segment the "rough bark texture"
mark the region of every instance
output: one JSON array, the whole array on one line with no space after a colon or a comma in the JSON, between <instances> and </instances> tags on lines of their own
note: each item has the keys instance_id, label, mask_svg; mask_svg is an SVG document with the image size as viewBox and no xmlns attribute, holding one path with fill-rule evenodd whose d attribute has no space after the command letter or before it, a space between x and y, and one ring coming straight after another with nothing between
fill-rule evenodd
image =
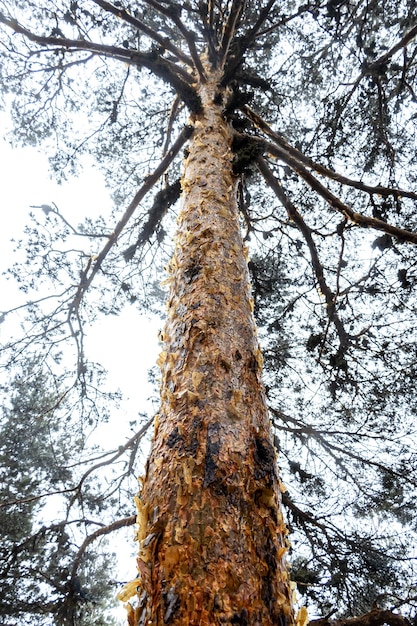
<instances>
[{"instance_id":1,"label":"rough bark texture","mask_svg":"<svg viewBox=\"0 0 417 626\"><path fill-rule=\"evenodd\" d=\"M249 624L253 626L284 625L293 623L286 559L286 531L281 510L280 486L261 378L262 359L258 344L248 285L247 263L240 233L236 197L236 183L232 171L231 131L224 119L215 75L200 90L204 110L195 117L195 131L189 147L182 184L183 203L179 217L175 252L169 269L170 295L160 363L162 373L161 408L156 420L154 441L138 505L140 551L138 559L140 581L131 584L138 588L139 606L128 615L131 624L174 625Z\"/></svg>"}]
</instances>

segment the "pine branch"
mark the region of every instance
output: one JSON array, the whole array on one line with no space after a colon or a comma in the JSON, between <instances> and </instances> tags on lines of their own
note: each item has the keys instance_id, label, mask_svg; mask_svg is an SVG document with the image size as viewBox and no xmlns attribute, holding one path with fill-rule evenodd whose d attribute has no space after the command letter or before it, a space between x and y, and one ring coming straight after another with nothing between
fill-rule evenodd
<instances>
[{"instance_id":1,"label":"pine branch","mask_svg":"<svg viewBox=\"0 0 417 626\"><path fill-rule=\"evenodd\" d=\"M14 32L22 35L37 44L64 49L69 52L81 50L116 59L138 67L145 67L151 70L155 75L171 85L180 96L189 109L197 114L201 109L201 101L193 86L193 78L180 66L162 57L156 49L146 52L133 51L113 46L91 42L83 39L77 40L61 37L37 35L26 29L15 20L6 18L0 11L0 22L11 28Z\"/></svg>"},{"instance_id":2,"label":"pine branch","mask_svg":"<svg viewBox=\"0 0 417 626\"><path fill-rule=\"evenodd\" d=\"M26 504L40 500L49 496L56 495L66 494L75 491L78 487L73 487L65 489L48 492L41 494L32 496L25 498L19 498L0 503L0 509L5 508L10 506Z\"/></svg>"},{"instance_id":3,"label":"pine branch","mask_svg":"<svg viewBox=\"0 0 417 626\"><path fill-rule=\"evenodd\" d=\"M208 0L208 3L202 2L198 2L198 13L202 21L203 25L202 33L207 43L210 60L213 66L217 66L218 60L218 42L213 25L213 0Z\"/></svg>"},{"instance_id":4,"label":"pine branch","mask_svg":"<svg viewBox=\"0 0 417 626\"><path fill-rule=\"evenodd\" d=\"M282 494L282 501L285 507L290 510L296 519L303 521L303 525L308 524L317 528L325 535L329 543L331 543L331 539L329 537L329 529L315 517L312 513L308 511L304 511L298 507L289 495L287 491ZM340 532L337 528L335 533L340 534Z\"/></svg>"},{"instance_id":5,"label":"pine branch","mask_svg":"<svg viewBox=\"0 0 417 626\"><path fill-rule=\"evenodd\" d=\"M170 110L169 116L166 133L166 137L162 151L163 156L165 155L168 149L171 139L174 122L180 109L180 103L181 105L180 99L178 95L176 95Z\"/></svg>"},{"instance_id":6,"label":"pine branch","mask_svg":"<svg viewBox=\"0 0 417 626\"><path fill-rule=\"evenodd\" d=\"M309 621L309 626L381 626L385 625L392 626L410 626L409 620L400 615L389 610L380 609L376 607L369 612L359 617L336 619L322 618Z\"/></svg>"},{"instance_id":7,"label":"pine branch","mask_svg":"<svg viewBox=\"0 0 417 626\"><path fill-rule=\"evenodd\" d=\"M114 245L139 204L145 196L153 187L156 182L164 173L184 144L189 138L193 131L192 127L186 125L175 142L160 163L153 173L149 175L127 208L124 214L115 227L114 231L109 237L108 241L92 264L90 261L83 273L82 280L78 287L76 294L69 308L68 321L74 313L75 316L78 311L80 303L85 293L91 284L95 276L100 269L105 258Z\"/></svg>"},{"instance_id":8,"label":"pine branch","mask_svg":"<svg viewBox=\"0 0 417 626\"><path fill-rule=\"evenodd\" d=\"M358 462L361 467L368 465L376 468L383 473L387 473L403 482L406 482L415 487L417 484L413 477L405 474L379 462L371 458L367 458L362 455L356 453L352 447L339 445L325 439L329 434L333 436L340 434L359 436L372 437L367 432L364 436L356 432L352 433L338 433L334 431L321 430L312 425L303 423L288 415L269 406L270 412L282 422L289 422L294 424L297 428L286 427L287 430L300 435L306 435L315 439L323 448L327 453L340 463L342 458L346 456ZM281 423L278 428L283 428Z\"/></svg>"},{"instance_id":9,"label":"pine branch","mask_svg":"<svg viewBox=\"0 0 417 626\"><path fill-rule=\"evenodd\" d=\"M72 565L71 572L70 581L74 581L83 556L87 548L92 542L101 537L109 534L115 531L132 525L136 523L136 514L128 517L117 520L110 524L98 529L86 538L78 550Z\"/></svg>"},{"instance_id":10,"label":"pine branch","mask_svg":"<svg viewBox=\"0 0 417 626\"><path fill-rule=\"evenodd\" d=\"M417 24L396 44L387 52L371 63L364 62L362 66L362 70L357 77L353 81L351 90L344 96L343 104L339 106L336 115L333 120L333 129L331 137L331 142L333 142L335 137L338 126L343 113L355 92L361 83L363 78L374 74L378 74L392 56L401 49L405 50L407 45L417 36Z\"/></svg>"},{"instance_id":11,"label":"pine branch","mask_svg":"<svg viewBox=\"0 0 417 626\"><path fill-rule=\"evenodd\" d=\"M43 205L30 205L30 208L42 209L46 216L51 213L55 214L59 220L61 220L70 230L73 234L80 237L95 238L100 238L104 239L109 237L111 233L96 233L79 231L62 215L57 206L53 201L51 205L41 204Z\"/></svg>"},{"instance_id":12,"label":"pine branch","mask_svg":"<svg viewBox=\"0 0 417 626\"><path fill-rule=\"evenodd\" d=\"M179 17L181 9L178 4L167 7L164 6L155 0L145 0L145 2L154 8L158 12L172 20L186 41L195 67L199 75L201 81L205 82L206 78L204 69L195 45L194 36L184 25Z\"/></svg>"},{"instance_id":13,"label":"pine branch","mask_svg":"<svg viewBox=\"0 0 417 626\"><path fill-rule=\"evenodd\" d=\"M304 5L300 5L296 13L292 14L288 16L282 16L278 22L263 30L258 32L256 36L257 39L262 37L279 28L280 28L301 15L306 12L311 10L310 4L308 3Z\"/></svg>"},{"instance_id":14,"label":"pine branch","mask_svg":"<svg viewBox=\"0 0 417 626\"><path fill-rule=\"evenodd\" d=\"M161 36L160 34L129 13L124 9L115 6L105 0L93 0L93 2L105 10L112 13L133 26L145 34L159 45L169 51L181 61L191 67L194 66L192 59L186 55L178 48L173 44L169 38Z\"/></svg>"},{"instance_id":15,"label":"pine branch","mask_svg":"<svg viewBox=\"0 0 417 626\"><path fill-rule=\"evenodd\" d=\"M313 268L319 288L325 299L327 313L329 320L333 322L337 331L340 341L340 345L343 350L347 348L350 342L350 337L346 331L336 309L337 294L332 291L327 284L324 275L324 269L319 257L317 247L312 236L312 231L306 224L298 210L288 197L278 179L276 179L272 172L262 157L258 157L257 164L259 169L265 180L274 192L286 210L289 217L301 232L308 246L311 258Z\"/></svg>"},{"instance_id":16,"label":"pine branch","mask_svg":"<svg viewBox=\"0 0 417 626\"><path fill-rule=\"evenodd\" d=\"M262 9L256 22L248 32L240 38L236 49L230 59L226 59L225 69L222 84L224 87L232 79L236 71L240 66L246 51L251 45L256 38L258 32L264 22L267 18L272 7L276 0L269 0L266 6Z\"/></svg>"},{"instance_id":17,"label":"pine branch","mask_svg":"<svg viewBox=\"0 0 417 626\"><path fill-rule=\"evenodd\" d=\"M417 24L412 28L390 49L371 63L367 64L364 68L363 75L367 75L372 74L376 70L378 70L389 61L391 57L399 51L407 46L417 35Z\"/></svg>"},{"instance_id":18,"label":"pine branch","mask_svg":"<svg viewBox=\"0 0 417 626\"><path fill-rule=\"evenodd\" d=\"M255 138L253 142L263 146L264 151L281 160L291 167L308 185L312 190L317 192L328 204L332 209L340 213L351 222L361 227L374 229L395 237L400 241L417 244L417 232L410 231L390 224L380 219L363 215L355 211L341 200L326 187L312 174L308 171L300 161L291 155L286 150L268 142L264 142Z\"/></svg>"},{"instance_id":19,"label":"pine branch","mask_svg":"<svg viewBox=\"0 0 417 626\"><path fill-rule=\"evenodd\" d=\"M347 186L372 194L383 196L392 196L395 198L406 197L417 201L417 192L410 191L397 188L366 184L361 181L351 179L332 170L316 162L312 159L293 146L280 134L272 130L268 124L252 109L248 105L244 105L239 108L250 120L282 149L302 163L309 167L318 173L328 178Z\"/></svg>"},{"instance_id":20,"label":"pine branch","mask_svg":"<svg viewBox=\"0 0 417 626\"><path fill-rule=\"evenodd\" d=\"M241 15L245 5L245 0L232 0L228 18L224 26L220 46L219 57L220 65L223 66L228 54L230 45L232 40L235 35L236 29L239 23Z\"/></svg>"},{"instance_id":21,"label":"pine branch","mask_svg":"<svg viewBox=\"0 0 417 626\"><path fill-rule=\"evenodd\" d=\"M15 505L28 504L40 500L49 496L56 495L67 494L75 492L75 496L72 497L70 503L72 503L77 495L80 491L83 484L89 475L101 467L104 467L113 463L129 449L138 444L153 421L153 417L146 422L143 427L128 440L124 445L119 447L116 452L107 453L103 456L113 455L111 457L92 466L83 474L78 483L74 486L66 489L58 490L24 498L19 498L0 503L0 509Z\"/></svg>"},{"instance_id":22,"label":"pine branch","mask_svg":"<svg viewBox=\"0 0 417 626\"><path fill-rule=\"evenodd\" d=\"M180 178L173 183L160 190L156 195L152 206L148 213L148 218L142 228L137 241L123 252L124 261L130 261L134 256L138 248L152 236L169 208L171 206L177 201L180 196L181 189Z\"/></svg>"}]
</instances>

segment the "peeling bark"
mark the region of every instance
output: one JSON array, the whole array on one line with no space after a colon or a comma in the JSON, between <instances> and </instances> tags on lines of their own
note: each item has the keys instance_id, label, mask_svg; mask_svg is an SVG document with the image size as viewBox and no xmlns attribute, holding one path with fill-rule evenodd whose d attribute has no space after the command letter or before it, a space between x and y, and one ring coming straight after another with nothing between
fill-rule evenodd
<instances>
[{"instance_id":1,"label":"peeling bark","mask_svg":"<svg viewBox=\"0 0 417 626\"><path fill-rule=\"evenodd\" d=\"M191 140L182 181L183 204L179 217L175 251L169 267L170 295L160 363L162 375L160 412L156 419L154 441L138 503L139 579L131 584L139 596L138 608L129 608L129 624L176 625L247 624L252 626L287 625L294 623L286 561L286 530L281 509L280 486L261 377L262 359L258 344L248 283L247 262L239 227L235 178L233 171L232 133L222 114L221 77L211 74L200 88L203 110L195 116L195 131Z\"/></svg>"}]
</instances>

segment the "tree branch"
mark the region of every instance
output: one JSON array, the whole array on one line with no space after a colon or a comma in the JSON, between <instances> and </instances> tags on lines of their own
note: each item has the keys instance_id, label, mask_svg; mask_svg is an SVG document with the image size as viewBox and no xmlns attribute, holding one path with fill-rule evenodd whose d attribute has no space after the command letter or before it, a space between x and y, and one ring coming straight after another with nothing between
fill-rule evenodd
<instances>
[{"instance_id":1,"label":"tree branch","mask_svg":"<svg viewBox=\"0 0 417 626\"><path fill-rule=\"evenodd\" d=\"M271 25L270 27L266 28L262 31L258 32L256 37L259 38L277 29L282 27L302 14L311 10L309 3L302 5L300 5L296 13L292 14L288 16L281 16L280 20L276 23Z\"/></svg>"},{"instance_id":2,"label":"tree branch","mask_svg":"<svg viewBox=\"0 0 417 626\"><path fill-rule=\"evenodd\" d=\"M363 75L372 74L372 71L379 69L381 65L385 64L391 57L399 51L407 46L417 35L417 24L412 28L390 49L384 54L371 63L366 65L364 69Z\"/></svg>"},{"instance_id":3,"label":"tree branch","mask_svg":"<svg viewBox=\"0 0 417 626\"><path fill-rule=\"evenodd\" d=\"M15 20L6 18L0 11L0 22L11 28L14 32L22 35L31 41L40 45L63 48L70 52L76 50L82 50L120 60L133 65L150 69L154 74L172 86L192 112L198 113L201 109L201 101L193 86L193 78L180 66L162 57L157 51L143 52L129 50L113 46L91 42L83 39L77 40L61 37L37 35L26 29Z\"/></svg>"},{"instance_id":4,"label":"tree branch","mask_svg":"<svg viewBox=\"0 0 417 626\"><path fill-rule=\"evenodd\" d=\"M78 550L72 565L71 572L70 581L74 580L75 578L83 556L88 546L94 541L100 537L111 533L118 529L130 526L136 523L136 515L133 515L126 518L120 519L108 525L98 529L86 538Z\"/></svg>"},{"instance_id":5,"label":"tree branch","mask_svg":"<svg viewBox=\"0 0 417 626\"><path fill-rule=\"evenodd\" d=\"M309 621L309 626L381 626L385 625L392 626L410 626L410 621L398 614L388 610L380 609L376 607L369 612L359 617L336 619L322 618Z\"/></svg>"},{"instance_id":6,"label":"tree branch","mask_svg":"<svg viewBox=\"0 0 417 626\"><path fill-rule=\"evenodd\" d=\"M121 19L125 21L144 33L159 45L168 50L184 63L191 67L194 67L193 61L171 42L169 38L161 36L160 34L129 13L124 9L115 6L105 0L93 0L93 2L105 10L112 13Z\"/></svg>"},{"instance_id":7,"label":"tree branch","mask_svg":"<svg viewBox=\"0 0 417 626\"><path fill-rule=\"evenodd\" d=\"M77 485L69 491L75 491L80 492L80 490L87 477L101 467L104 467L112 463L122 456L126 450L130 448L139 442L145 434L147 430L153 422L154 418L149 419L136 434L127 441L127 443L119 447L118 451L110 458L106 460L96 464L88 469L83 475L80 479ZM72 496L70 503L70 507L71 506L76 496Z\"/></svg>"},{"instance_id":8,"label":"tree branch","mask_svg":"<svg viewBox=\"0 0 417 626\"><path fill-rule=\"evenodd\" d=\"M21 498L0 503L0 509L3 508L15 505L27 504L41 499L53 495L57 495L69 493L75 491L78 487L73 487L65 489L58 490L37 495L25 498Z\"/></svg>"},{"instance_id":9,"label":"tree branch","mask_svg":"<svg viewBox=\"0 0 417 626\"><path fill-rule=\"evenodd\" d=\"M254 111L249 106L245 105L240 108L252 122L261 130L266 134L279 146L300 162L303 163L320 174L335 181L368 193L383 196L406 197L417 201L417 192L382 186L378 185L374 186L366 184L361 181L354 180L340 174L322 165L317 163L290 144L286 140L282 135L272 130L266 122Z\"/></svg>"},{"instance_id":10,"label":"tree branch","mask_svg":"<svg viewBox=\"0 0 417 626\"><path fill-rule=\"evenodd\" d=\"M171 136L173 128L174 122L180 109L180 103L181 105L180 99L178 95L176 95L170 110L169 116L166 133L166 136L162 152L162 154L164 157L168 149L169 144L171 140Z\"/></svg>"},{"instance_id":11,"label":"tree branch","mask_svg":"<svg viewBox=\"0 0 417 626\"><path fill-rule=\"evenodd\" d=\"M215 31L213 27L213 4L212 0L208 0L207 4L203 2L199 2L197 6L198 12L203 24L202 33L206 40L208 47L210 60L213 65L217 65L218 59L218 43Z\"/></svg>"},{"instance_id":12,"label":"tree branch","mask_svg":"<svg viewBox=\"0 0 417 626\"><path fill-rule=\"evenodd\" d=\"M52 205L48 205L44 204L40 205L30 205L30 208L36 208L41 209L47 216L51 213L55 214L70 230L74 235L82 237L93 238L108 238L110 235L110 233L99 233L85 232L81 232L72 226L60 212L56 204L52 201Z\"/></svg>"},{"instance_id":13,"label":"tree branch","mask_svg":"<svg viewBox=\"0 0 417 626\"><path fill-rule=\"evenodd\" d=\"M234 75L236 71L241 64L245 52L250 46L255 39L260 28L266 19L275 1L276 0L269 0L266 6L262 9L256 22L242 38L240 39L238 47L230 62L226 64L224 75L222 82L223 85L226 85Z\"/></svg>"},{"instance_id":14,"label":"tree branch","mask_svg":"<svg viewBox=\"0 0 417 626\"><path fill-rule=\"evenodd\" d=\"M151 6L157 11L172 20L186 40L194 65L199 75L201 81L205 82L206 78L204 69L195 45L193 34L183 25L176 7L165 7L155 0L145 0L145 2Z\"/></svg>"},{"instance_id":15,"label":"tree branch","mask_svg":"<svg viewBox=\"0 0 417 626\"><path fill-rule=\"evenodd\" d=\"M245 5L245 0L232 0L231 6L227 20L224 26L220 44L219 57L220 64L223 66L224 62L228 55L230 44L233 38L243 10Z\"/></svg>"},{"instance_id":16,"label":"tree branch","mask_svg":"<svg viewBox=\"0 0 417 626\"><path fill-rule=\"evenodd\" d=\"M347 219L356 225L381 231L397 238L401 241L415 244L417 241L417 232L411 231L398 227L392 225L380 219L372 217L365 216L355 211L341 200L327 188L305 168L303 164L291 155L285 150L273 144L260 140L254 139L255 144L263 145L263 150L286 163L315 191L327 202L332 209L340 213Z\"/></svg>"},{"instance_id":17,"label":"tree branch","mask_svg":"<svg viewBox=\"0 0 417 626\"><path fill-rule=\"evenodd\" d=\"M142 228L137 241L124 251L123 255L126 261L131 260L135 254L137 249L152 236L169 208L171 206L180 198L181 189L180 178L170 185L167 185L156 194L153 204L148 213L148 218Z\"/></svg>"},{"instance_id":18,"label":"tree branch","mask_svg":"<svg viewBox=\"0 0 417 626\"><path fill-rule=\"evenodd\" d=\"M89 260L89 263L83 273L82 281L79 285L75 296L69 308L68 319L73 315L76 315L81 301L85 293L91 284L95 276L100 269L104 260L111 249L117 241L121 233L141 201L167 169L184 144L189 138L193 131L192 127L186 126L181 132L177 139L153 173L149 175L127 208L124 214L115 227L113 233L109 236L108 241L94 261Z\"/></svg>"},{"instance_id":19,"label":"tree branch","mask_svg":"<svg viewBox=\"0 0 417 626\"><path fill-rule=\"evenodd\" d=\"M319 288L325 299L327 312L329 320L333 322L336 328L339 337L341 348L346 349L350 342L350 337L346 332L343 324L338 315L336 307L337 296L328 286L324 276L324 268L320 261L316 245L312 236L312 232L305 222L295 206L288 197L284 191L280 183L275 177L263 158L258 156L257 165L266 182L274 192L286 210L289 217L295 224L304 237L308 246L314 271Z\"/></svg>"}]
</instances>

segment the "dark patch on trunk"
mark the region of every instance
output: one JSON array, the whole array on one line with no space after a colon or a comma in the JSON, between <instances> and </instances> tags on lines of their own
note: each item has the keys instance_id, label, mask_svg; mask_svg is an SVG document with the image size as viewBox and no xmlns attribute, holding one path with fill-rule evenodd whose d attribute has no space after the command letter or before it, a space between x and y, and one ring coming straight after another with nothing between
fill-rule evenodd
<instances>
[{"instance_id":1,"label":"dark patch on trunk","mask_svg":"<svg viewBox=\"0 0 417 626\"><path fill-rule=\"evenodd\" d=\"M208 426L205 463L205 473L203 486L206 487L216 481L216 477L215 475L217 467L217 462L220 446L218 439L218 435L220 428L220 424L216 423Z\"/></svg>"},{"instance_id":2,"label":"dark patch on trunk","mask_svg":"<svg viewBox=\"0 0 417 626\"><path fill-rule=\"evenodd\" d=\"M248 612L246 608L242 608L240 612L235 614L231 617L230 622L232 624L236 624L242 626L248 626L249 624L249 619Z\"/></svg>"},{"instance_id":3,"label":"dark patch on trunk","mask_svg":"<svg viewBox=\"0 0 417 626\"><path fill-rule=\"evenodd\" d=\"M274 593L274 587L278 568L277 549L274 539L269 528L266 528L264 534L262 545L257 551L258 557L268 565L268 573L262 580L261 596L264 604L266 606L271 617L271 623L283 626L286 624L286 618L277 605L277 599ZM285 623L281 622L284 617Z\"/></svg>"},{"instance_id":4,"label":"dark patch on trunk","mask_svg":"<svg viewBox=\"0 0 417 626\"><path fill-rule=\"evenodd\" d=\"M201 418L195 417L192 422L191 429L191 439L187 447L187 455L191 457L195 457L200 444L199 443L199 439L198 435L201 428Z\"/></svg>"},{"instance_id":5,"label":"dark patch on trunk","mask_svg":"<svg viewBox=\"0 0 417 626\"><path fill-rule=\"evenodd\" d=\"M274 577L278 567L277 558L277 548L274 541L272 540L271 535L269 529L267 529L268 535L267 539L265 543L265 559L267 564L270 571Z\"/></svg>"},{"instance_id":6,"label":"dark patch on trunk","mask_svg":"<svg viewBox=\"0 0 417 626\"><path fill-rule=\"evenodd\" d=\"M175 592L174 588L172 586L167 593L163 593L164 602L165 606L164 623L166 624L171 622L175 614L180 606L179 596Z\"/></svg>"},{"instance_id":7,"label":"dark patch on trunk","mask_svg":"<svg viewBox=\"0 0 417 626\"><path fill-rule=\"evenodd\" d=\"M270 614L270 615L274 615L274 605L276 601L274 595L274 591L272 581L269 575L263 579L262 584L262 592L261 590L262 599Z\"/></svg>"},{"instance_id":8,"label":"dark patch on trunk","mask_svg":"<svg viewBox=\"0 0 417 626\"><path fill-rule=\"evenodd\" d=\"M223 92L219 91L215 94L215 95L213 99L213 104L220 105L224 104L223 103Z\"/></svg>"},{"instance_id":9,"label":"dark patch on trunk","mask_svg":"<svg viewBox=\"0 0 417 626\"><path fill-rule=\"evenodd\" d=\"M288 618L281 610L278 615L276 619L275 618L275 623L279 626L287 626L288 622Z\"/></svg>"},{"instance_id":10,"label":"dark patch on trunk","mask_svg":"<svg viewBox=\"0 0 417 626\"><path fill-rule=\"evenodd\" d=\"M251 372L256 373L258 372L259 366L258 362L254 354L252 352L251 355L248 361L248 368Z\"/></svg>"},{"instance_id":11,"label":"dark patch on trunk","mask_svg":"<svg viewBox=\"0 0 417 626\"><path fill-rule=\"evenodd\" d=\"M179 444L183 444L183 437L179 432L178 427L175 427L171 432L167 439L166 444L169 448L179 447Z\"/></svg>"},{"instance_id":12,"label":"dark patch on trunk","mask_svg":"<svg viewBox=\"0 0 417 626\"><path fill-rule=\"evenodd\" d=\"M254 464L254 476L256 480L265 479L267 484L270 485L277 476L275 460L275 452L273 447L269 440L265 438L260 437L255 439Z\"/></svg>"},{"instance_id":13,"label":"dark patch on trunk","mask_svg":"<svg viewBox=\"0 0 417 626\"><path fill-rule=\"evenodd\" d=\"M230 371L231 367L230 363L229 363L224 359L220 359L220 363L219 364L222 369L227 373Z\"/></svg>"},{"instance_id":14,"label":"dark patch on trunk","mask_svg":"<svg viewBox=\"0 0 417 626\"><path fill-rule=\"evenodd\" d=\"M184 272L184 279L188 285L190 283L200 274L202 267L197 263L192 261L190 265Z\"/></svg>"},{"instance_id":15,"label":"dark patch on trunk","mask_svg":"<svg viewBox=\"0 0 417 626\"><path fill-rule=\"evenodd\" d=\"M201 420L198 416L193 419L190 429L184 434L180 434L178 427L173 428L166 441L166 445L170 448L175 448L180 454L184 454L188 457L195 457L197 453L200 444L199 441L199 434L201 427Z\"/></svg>"}]
</instances>

